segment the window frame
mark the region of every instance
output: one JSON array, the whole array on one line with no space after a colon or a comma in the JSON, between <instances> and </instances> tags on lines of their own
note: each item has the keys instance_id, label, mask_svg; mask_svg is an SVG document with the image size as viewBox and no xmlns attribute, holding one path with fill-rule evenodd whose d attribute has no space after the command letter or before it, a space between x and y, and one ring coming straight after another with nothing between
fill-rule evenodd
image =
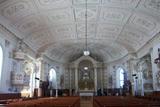
<instances>
[{"instance_id":1,"label":"window frame","mask_svg":"<svg viewBox=\"0 0 160 107\"><path fill-rule=\"evenodd\" d=\"M117 82L116 80L117 84L116 85L117 87L118 88L123 88L125 76L125 69L124 71L123 67L118 67L116 71ZM123 79L120 77L123 76ZM122 71L121 72L121 70L122 70ZM122 73L124 74L121 74Z\"/></svg>"},{"instance_id":2,"label":"window frame","mask_svg":"<svg viewBox=\"0 0 160 107\"><path fill-rule=\"evenodd\" d=\"M52 89L53 87L54 86L51 86L54 84L56 86L54 88L56 89L57 87L57 74L56 69L52 67L52 68L49 69L48 78L49 84L50 82L51 87ZM50 80L50 76L51 74L50 73L52 69L53 71L51 72L54 72L52 78ZM55 80L54 83L51 82L54 82L52 81L54 80ZM55 77L54 75L55 73ZM51 85L51 83L53 84Z\"/></svg>"}]
</instances>

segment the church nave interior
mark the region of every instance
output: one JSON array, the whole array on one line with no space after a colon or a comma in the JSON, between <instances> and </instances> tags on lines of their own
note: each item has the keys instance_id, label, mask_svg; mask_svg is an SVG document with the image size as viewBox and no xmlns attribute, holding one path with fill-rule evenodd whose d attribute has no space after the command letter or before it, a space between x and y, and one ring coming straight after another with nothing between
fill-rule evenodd
<instances>
[{"instance_id":1,"label":"church nave interior","mask_svg":"<svg viewBox=\"0 0 160 107\"><path fill-rule=\"evenodd\" d=\"M45 107L43 106L50 107L160 107L160 24L160 0L0 0L0 107Z\"/></svg>"}]
</instances>

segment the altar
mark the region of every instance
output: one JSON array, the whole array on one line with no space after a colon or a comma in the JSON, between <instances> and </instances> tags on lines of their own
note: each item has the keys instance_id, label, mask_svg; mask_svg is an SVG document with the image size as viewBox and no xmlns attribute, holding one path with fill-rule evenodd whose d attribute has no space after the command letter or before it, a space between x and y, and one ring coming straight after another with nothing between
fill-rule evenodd
<instances>
[{"instance_id":1,"label":"altar","mask_svg":"<svg viewBox=\"0 0 160 107\"><path fill-rule=\"evenodd\" d=\"M72 62L70 66L70 68L71 68L69 73L70 73L70 78L69 76L70 82L69 80L70 88L74 87L75 89L75 94L81 96L92 96L97 95L97 89L99 86L102 90L103 88L103 86L100 86L103 84L97 84L99 80L99 83L101 83L101 79L98 80L98 76L97 73L98 67L101 67L102 66L101 63L98 62L91 57L89 56L83 56L81 57L75 61ZM98 71L100 72L101 75L102 73L102 71ZM71 75L72 75L74 76L71 77ZM75 78L72 78L73 77Z\"/></svg>"},{"instance_id":2,"label":"altar","mask_svg":"<svg viewBox=\"0 0 160 107\"><path fill-rule=\"evenodd\" d=\"M93 102L94 90L81 90L80 89L79 94L81 101L88 101Z\"/></svg>"},{"instance_id":3,"label":"altar","mask_svg":"<svg viewBox=\"0 0 160 107\"><path fill-rule=\"evenodd\" d=\"M94 96L94 90L80 90L79 92L79 96Z\"/></svg>"}]
</instances>

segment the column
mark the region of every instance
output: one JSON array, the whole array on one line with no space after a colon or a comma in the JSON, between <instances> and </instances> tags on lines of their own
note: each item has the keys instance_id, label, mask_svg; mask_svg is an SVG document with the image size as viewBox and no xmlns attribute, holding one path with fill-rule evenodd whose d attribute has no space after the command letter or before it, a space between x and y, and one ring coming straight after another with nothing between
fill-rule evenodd
<instances>
[{"instance_id":1,"label":"column","mask_svg":"<svg viewBox=\"0 0 160 107\"><path fill-rule=\"evenodd\" d=\"M76 66L75 71L75 92L77 95L78 89L78 68Z\"/></svg>"},{"instance_id":2,"label":"column","mask_svg":"<svg viewBox=\"0 0 160 107\"><path fill-rule=\"evenodd\" d=\"M70 97L72 95L72 91L71 82L71 68L68 68L69 74L69 85Z\"/></svg>"},{"instance_id":3,"label":"column","mask_svg":"<svg viewBox=\"0 0 160 107\"><path fill-rule=\"evenodd\" d=\"M95 91L95 95L97 95L97 68L95 66L94 71L94 79Z\"/></svg>"},{"instance_id":4,"label":"column","mask_svg":"<svg viewBox=\"0 0 160 107\"><path fill-rule=\"evenodd\" d=\"M40 75L40 79L43 81L45 81L44 73L45 69L45 63L42 59L41 61L41 66Z\"/></svg>"},{"instance_id":5,"label":"column","mask_svg":"<svg viewBox=\"0 0 160 107\"><path fill-rule=\"evenodd\" d=\"M44 74L45 64L43 58L41 58L43 57L39 58L40 64L40 69L39 67L40 71L39 70L40 74L39 79L43 81L46 80L44 78ZM43 98L46 94L46 93L48 90L43 90L45 89L41 87L41 91L42 95ZM45 92L45 91L46 91L46 92Z\"/></svg>"},{"instance_id":6,"label":"column","mask_svg":"<svg viewBox=\"0 0 160 107\"><path fill-rule=\"evenodd\" d=\"M58 95L58 89L56 87L56 95L55 95L57 99Z\"/></svg>"},{"instance_id":7,"label":"column","mask_svg":"<svg viewBox=\"0 0 160 107\"><path fill-rule=\"evenodd\" d=\"M128 62L128 70L129 72L127 73L130 73L129 76L131 84L131 89L132 87L131 92L132 93L130 94L135 95L137 90L136 89L137 86L136 85L137 79L135 79L137 76L137 71L136 73L137 68L134 68L138 66L136 66L137 60L135 59L129 59ZM134 77L133 75L134 73Z\"/></svg>"},{"instance_id":8,"label":"column","mask_svg":"<svg viewBox=\"0 0 160 107\"><path fill-rule=\"evenodd\" d=\"M141 70L140 74L141 84L141 89L142 87L141 92L141 96L144 96L144 83L143 76L143 72Z\"/></svg>"},{"instance_id":9,"label":"column","mask_svg":"<svg viewBox=\"0 0 160 107\"><path fill-rule=\"evenodd\" d=\"M102 66L101 71L101 92L103 95L104 83L104 70Z\"/></svg>"},{"instance_id":10,"label":"column","mask_svg":"<svg viewBox=\"0 0 160 107\"><path fill-rule=\"evenodd\" d=\"M157 65L157 64L154 63L154 61L157 57L158 59L158 50L159 44L150 49L151 61L152 70L152 74L153 82L152 81L153 85L153 91L159 91L158 82L158 77L160 77L156 74L158 74L159 69Z\"/></svg>"}]
</instances>

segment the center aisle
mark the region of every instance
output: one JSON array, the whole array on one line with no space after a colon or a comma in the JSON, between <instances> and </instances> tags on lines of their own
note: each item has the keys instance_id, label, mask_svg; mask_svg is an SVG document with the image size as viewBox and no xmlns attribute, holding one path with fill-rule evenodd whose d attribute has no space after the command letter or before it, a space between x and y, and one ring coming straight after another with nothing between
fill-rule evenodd
<instances>
[{"instance_id":1,"label":"center aisle","mask_svg":"<svg viewBox=\"0 0 160 107\"><path fill-rule=\"evenodd\" d=\"M81 96L80 101L80 107L93 107L93 97L91 96Z\"/></svg>"}]
</instances>

